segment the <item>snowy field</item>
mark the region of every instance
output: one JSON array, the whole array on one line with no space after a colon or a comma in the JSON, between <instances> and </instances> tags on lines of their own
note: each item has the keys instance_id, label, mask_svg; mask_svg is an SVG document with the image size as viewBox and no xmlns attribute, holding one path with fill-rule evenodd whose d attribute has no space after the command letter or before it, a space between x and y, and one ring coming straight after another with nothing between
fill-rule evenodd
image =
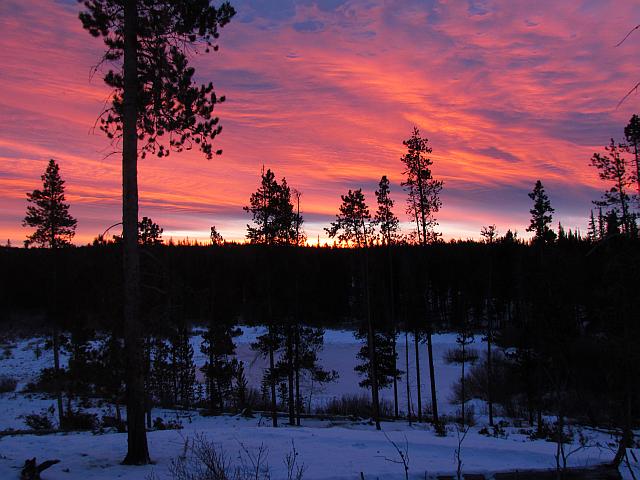
<instances>
[{"instance_id":1,"label":"snowy field","mask_svg":"<svg viewBox=\"0 0 640 480\"><path fill-rule=\"evenodd\" d=\"M169 479L170 462L183 454L185 443L200 435L218 444L235 463L245 450L255 454L263 445L272 479L286 478L285 457L294 444L298 454L298 462L305 466L304 479L359 479L361 471L366 478L405 479L398 453L391 441L408 453L410 478L422 479L444 473L453 473L456 469L455 451L458 447L458 433L453 425L449 425L446 437L437 437L429 425L409 425L405 422L384 422L380 433L368 422L303 419L303 427L289 427L271 428L269 418L246 418L230 416L203 417L195 412L191 413L157 410L152 416L180 420L184 429L149 432L150 451L154 464L146 467L124 467L119 464L126 452L126 434L73 433L38 436L26 435L0 437L0 480L18 478L24 459L35 456L41 461L54 458L62 460L43 474L43 479L87 480L120 478L129 480L150 478ZM478 425L471 428L462 443L461 454L464 472L483 473L514 469L555 467L556 444L541 440L532 441L516 427L505 427L505 438L488 437L477 433L486 423L484 403L474 400ZM326 331L321 363L325 368L338 370L339 381L322 387L304 384L306 398L314 407L347 393L368 392L357 387L358 377L353 370L360 344L350 331ZM20 379L17 392L36 376L40 369L52 364L51 352L45 351L36 359L37 345L43 346L43 339L16 341L9 358L0 360L0 372ZM439 406L443 413L453 414L457 407L450 404L451 388L460 376L459 366L444 364L443 354L455 345L455 334L433 336ZM0 394L0 430L26 428L21 415L40 411L54 404L53 399L16 393ZM582 429L592 446L578 451L568 459L571 466L583 466L608 461L613 457L611 446L615 439L605 433ZM258 386L266 363L250 349L250 343L263 331L259 328L244 328L244 334L236 339L238 357L246 362L249 385ZM430 396L426 348L423 343L420 347L423 406ZM415 406L414 346L410 338L410 359L412 400ZM199 348L199 336L193 338L196 364L200 365L205 362ZM406 410L406 385L400 381L399 388L401 410ZM399 368L404 369L404 336L399 339ZM393 400L392 389L385 389L382 398ZM578 445L566 446L570 452ZM476 344L481 352L484 345Z\"/></svg>"}]
</instances>

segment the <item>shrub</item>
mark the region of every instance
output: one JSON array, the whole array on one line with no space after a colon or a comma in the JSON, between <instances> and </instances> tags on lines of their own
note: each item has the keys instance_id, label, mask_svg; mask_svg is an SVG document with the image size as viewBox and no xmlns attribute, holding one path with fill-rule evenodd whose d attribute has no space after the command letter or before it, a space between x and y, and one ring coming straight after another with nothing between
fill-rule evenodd
<instances>
[{"instance_id":1,"label":"shrub","mask_svg":"<svg viewBox=\"0 0 640 480\"><path fill-rule=\"evenodd\" d=\"M15 391L17 384L17 379L4 375L0 375L0 393L9 393Z\"/></svg>"},{"instance_id":2,"label":"shrub","mask_svg":"<svg viewBox=\"0 0 640 480\"><path fill-rule=\"evenodd\" d=\"M24 417L24 421L27 426L33 430L40 431L53 430L54 426L52 418L55 411L53 405L48 409L43 410L39 413L33 413L29 414Z\"/></svg>"},{"instance_id":3,"label":"shrub","mask_svg":"<svg viewBox=\"0 0 640 480\"><path fill-rule=\"evenodd\" d=\"M65 370L61 368L58 376L57 376L54 368L43 368L41 371L36 381L28 383L24 390L27 392L43 392L52 394L56 392L56 379L59 379L62 384L65 374Z\"/></svg>"},{"instance_id":4,"label":"shrub","mask_svg":"<svg viewBox=\"0 0 640 480\"><path fill-rule=\"evenodd\" d=\"M460 364L464 362L472 364L478 360L479 355L476 349L468 347L466 347L464 351L460 348L454 348L450 349L445 353L444 358L445 362L449 364Z\"/></svg>"},{"instance_id":5,"label":"shrub","mask_svg":"<svg viewBox=\"0 0 640 480\"><path fill-rule=\"evenodd\" d=\"M153 428L157 430L179 430L183 428L182 423L178 420L170 420L166 422L160 417L157 417L153 422Z\"/></svg>"},{"instance_id":6,"label":"shrub","mask_svg":"<svg viewBox=\"0 0 640 480\"><path fill-rule=\"evenodd\" d=\"M115 416L107 415L103 415L100 421L99 425L100 429L114 429L120 433L126 433L126 423L124 420L116 418Z\"/></svg>"},{"instance_id":7,"label":"shrub","mask_svg":"<svg viewBox=\"0 0 640 480\"><path fill-rule=\"evenodd\" d=\"M352 416L362 418L372 417L373 411L370 399L367 394L348 394L341 397L335 397L323 406L316 409L316 413L322 414L333 415ZM394 413L393 404L389 401L380 399L380 417L392 417Z\"/></svg>"},{"instance_id":8,"label":"shrub","mask_svg":"<svg viewBox=\"0 0 640 480\"><path fill-rule=\"evenodd\" d=\"M66 430L95 430L98 426L97 415L79 410L81 409L76 410L70 409L65 412L63 418L63 425Z\"/></svg>"}]
</instances>

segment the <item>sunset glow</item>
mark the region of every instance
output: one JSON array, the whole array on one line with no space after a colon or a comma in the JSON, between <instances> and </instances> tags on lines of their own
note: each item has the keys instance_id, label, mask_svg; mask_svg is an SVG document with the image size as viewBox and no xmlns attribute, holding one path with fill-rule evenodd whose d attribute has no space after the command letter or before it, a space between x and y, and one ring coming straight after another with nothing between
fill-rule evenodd
<instances>
[{"instance_id":1,"label":"sunset glow","mask_svg":"<svg viewBox=\"0 0 640 480\"><path fill-rule=\"evenodd\" d=\"M543 181L560 222L567 228L585 229L591 203L604 189L588 159L613 137L620 140L628 119L640 110L636 94L617 107L618 102L640 78L638 63L639 34L615 46L640 19L640 4L631 1L584 0L580 1L468 0L387 1L235 0L237 15L221 33L219 53L193 57L199 81L215 83L216 92L228 98L217 110L224 129L217 142L224 154L209 161L197 152L172 153L167 159L145 158L139 165L140 216L148 216L164 228L164 238L207 239L212 224L228 240L243 240L249 217L242 209L257 186L262 164L301 192L306 232L311 243L327 240L323 230L336 215L341 194L361 186L371 206L379 177L388 175L405 234L410 231L402 188L402 142L416 125L433 147L434 177L444 180L443 207L438 217L444 238L478 238L481 226L495 223L502 234L510 227L523 234L529 218L529 192L538 178ZM38 187L49 157L59 162L73 216L78 219L77 245L86 243L120 219L120 160L117 149L94 125L109 96L100 72L90 75L104 48L81 28L76 0L2 0L0 10L0 242L21 245L28 230L20 226L26 209L26 192Z\"/></svg>"}]
</instances>

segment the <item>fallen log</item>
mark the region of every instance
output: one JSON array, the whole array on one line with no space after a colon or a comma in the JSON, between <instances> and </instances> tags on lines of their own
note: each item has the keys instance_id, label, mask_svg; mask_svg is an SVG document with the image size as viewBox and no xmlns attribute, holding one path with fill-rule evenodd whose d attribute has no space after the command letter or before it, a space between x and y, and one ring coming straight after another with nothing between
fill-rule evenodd
<instances>
[{"instance_id":1,"label":"fallen log","mask_svg":"<svg viewBox=\"0 0 640 480\"><path fill-rule=\"evenodd\" d=\"M24 466L21 472L21 480L41 480L40 474L45 470L54 465L60 462L60 460L48 460L44 462L39 465L36 462L36 458L34 458L25 460Z\"/></svg>"}]
</instances>

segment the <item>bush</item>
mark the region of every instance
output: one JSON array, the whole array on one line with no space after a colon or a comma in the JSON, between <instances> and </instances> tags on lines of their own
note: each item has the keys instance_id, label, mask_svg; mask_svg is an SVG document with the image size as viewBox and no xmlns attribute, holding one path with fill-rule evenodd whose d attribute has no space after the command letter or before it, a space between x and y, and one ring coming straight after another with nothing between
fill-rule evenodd
<instances>
[{"instance_id":1,"label":"bush","mask_svg":"<svg viewBox=\"0 0 640 480\"><path fill-rule=\"evenodd\" d=\"M53 405L49 409L44 410L39 413L32 413L25 416L24 419L25 424L31 429L37 431L45 431L54 429L53 419L52 419L54 411L55 411Z\"/></svg>"},{"instance_id":2,"label":"bush","mask_svg":"<svg viewBox=\"0 0 640 480\"><path fill-rule=\"evenodd\" d=\"M115 429L119 433L126 433L126 422L121 419L116 418L115 416L107 415L103 415L100 421L99 426L100 430L109 429Z\"/></svg>"},{"instance_id":3,"label":"bush","mask_svg":"<svg viewBox=\"0 0 640 480\"><path fill-rule=\"evenodd\" d=\"M15 391L17 384L17 379L4 375L0 375L0 393L9 393Z\"/></svg>"},{"instance_id":4,"label":"bush","mask_svg":"<svg viewBox=\"0 0 640 480\"><path fill-rule=\"evenodd\" d=\"M466 347L463 355L463 350L460 348L454 348L447 350L444 356L444 359L447 364L460 364L464 362L472 364L478 360L479 355L476 349L468 347Z\"/></svg>"},{"instance_id":5,"label":"bush","mask_svg":"<svg viewBox=\"0 0 640 480\"><path fill-rule=\"evenodd\" d=\"M161 417L157 417L153 422L153 428L156 430L179 430L183 428L182 423L178 420L170 420L165 423L165 422Z\"/></svg>"},{"instance_id":6,"label":"bush","mask_svg":"<svg viewBox=\"0 0 640 480\"><path fill-rule=\"evenodd\" d=\"M348 394L338 398L336 396L323 406L316 409L316 413L320 414L333 415L350 416L362 418L373 417L373 411L369 396L363 393L361 394ZM394 414L393 404L389 401L380 399L380 417L392 417Z\"/></svg>"},{"instance_id":7,"label":"bush","mask_svg":"<svg viewBox=\"0 0 640 480\"><path fill-rule=\"evenodd\" d=\"M72 409L65 412L63 418L63 425L66 430L80 430L84 431L95 430L98 426L97 414L95 414L84 412L79 409L74 411Z\"/></svg>"},{"instance_id":8,"label":"bush","mask_svg":"<svg viewBox=\"0 0 640 480\"><path fill-rule=\"evenodd\" d=\"M56 392L57 378L62 384L65 374L64 369L60 368L60 374L57 376L54 368L44 368L40 373L36 381L28 383L24 390L31 393L36 392L40 392L52 394Z\"/></svg>"}]
</instances>

